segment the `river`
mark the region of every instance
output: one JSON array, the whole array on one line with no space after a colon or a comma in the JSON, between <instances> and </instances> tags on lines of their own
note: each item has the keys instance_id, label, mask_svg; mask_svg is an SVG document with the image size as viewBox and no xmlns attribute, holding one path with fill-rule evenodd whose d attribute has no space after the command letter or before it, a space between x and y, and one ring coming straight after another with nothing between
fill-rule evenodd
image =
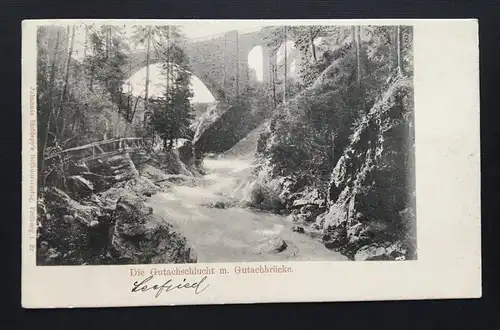
<instances>
[{"instance_id":1,"label":"river","mask_svg":"<svg viewBox=\"0 0 500 330\"><path fill-rule=\"evenodd\" d=\"M329 250L316 238L292 231L293 224L289 217L258 211L252 209L236 206L225 208L216 208L210 205L219 201L228 202L241 197L234 194L244 181L251 170L251 160L234 158L224 159L205 159L203 164L208 174L200 178L196 179L194 183L176 185L163 192L155 195L148 201L156 215L161 217L173 225L175 229L184 235L195 252L199 262L241 262L252 261L337 260L348 260L344 256L337 252Z\"/></svg>"}]
</instances>

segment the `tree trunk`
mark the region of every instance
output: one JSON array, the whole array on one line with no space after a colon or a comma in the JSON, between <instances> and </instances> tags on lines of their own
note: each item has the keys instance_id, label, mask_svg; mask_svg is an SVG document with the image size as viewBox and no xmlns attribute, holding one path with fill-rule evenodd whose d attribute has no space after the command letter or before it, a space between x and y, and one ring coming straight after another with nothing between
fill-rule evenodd
<instances>
[{"instance_id":1,"label":"tree trunk","mask_svg":"<svg viewBox=\"0 0 500 330\"><path fill-rule=\"evenodd\" d=\"M70 37L71 30L69 24L66 28L66 49L64 50L68 51L69 49L71 40Z\"/></svg>"},{"instance_id":2,"label":"tree trunk","mask_svg":"<svg viewBox=\"0 0 500 330\"><path fill-rule=\"evenodd\" d=\"M108 121L109 120L105 119L105 129L103 135L103 140L107 140L107 133L109 128L108 125Z\"/></svg>"},{"instance_id":3,"label":"tree trunk","mask_svg":"<svg viewBox=\"0 0 500 330\"><path fill-rule=\"evenodd\" d=\"M167 26L167 43L166 66L166 91L167 103L168 101L170 86L170 78L171 74L170 69L171 71L170 56L170 26Z\"/></svg>"},{"instance_id":4,"label":"tree trunk","mask_svg":"<svg viewBox=\"0 0 500 330\"><path fill-rule=\"evenodd\" d=\"M86 25L84 25L84 39L83 56L83 60L84 62L87 56L87 52L88 36L88 29Z\"/></svg>"},{"instance_id":5,"label":"tree trunk","mask_svg":"<svg viewBox=\"0 0 500 330\"><path fill-rule=\"evenodd\" d=\"M68 88L69 76L71 65L71 61L74 47L75 31L75 27L73 24L71 32L71 40L68 55L65 71L64 85L58 111L57 118L58 120L62 112L62 121L60 129L59 128L58 138L62 138L62 135L65 129L65 125L63 109L64 105L67 100L67 92Z\"/></svg>"},{"instance_id":6,"label":"tree trunk","mask_svg":"<svg viewBox=\"0 0 500 330\"><path fill-rule=\"evenodd\" d=\"M92 59L91 62L91 68L89 85L89 89L93 92L93 84L95 68L95 59ZM96 51L95 50L95 46L92 40L91 41L92 54L95 58Z\"/></svg>"},{"instance_id":7,"label":"tree trunk","mask_svg":"<svg viewBox=\"0 0 500 330\"><path fill-rule=\"evenodd\" d=\"M314 41L313 30L312 32L313 27L310 27L309 30L310 43L313 57L314 62L317 62L316 50L315 48Z\"/></svg>"},{"instance_id":8,"label":"tree trunk","mask_svg":"<svg viewBox=\"0 0 500 330\"><path fill-rule=\"evenodd\" d=\"M396 28L395 36L396 42L395 42L397 58L397 71L400 76L402 73L401 53L400 36L400 28L399 24Z\"/></svg>"},{"instance_id":9,"label":"tree trunk","mask_svg":"<svg viewBox=\"0 0 500 330\"><path fill-rule=\"evenodd\" d=\"M357 79L357 83L360 84L362 76L361 75L361 69L360 48L360 35L359 31L360 27L353 26L352 29L353 36L353 41L355 45L356 58L357 68L357 75L356 73Z\"/></svg>"},{"instance_id":10,"label":"tree trunk","mask_svg":"<svg viewBox=\"0 0 500 330\"><path fill-rule=\"evenodd\" d=\"M272 92L272 101L273 109L277 108L276 107L276 97L275 78L275 64L274 65L273 61L275 62L275 57L276 56L272 55L270 57L270 64L269 66L271 71L270 74L270 81Z\"/></svg>"},{"instance_id":11,"label":"tree trunk","mask_svg":"<svg viewBox=\"0 0 500 330\"><path fill-rule=\"evenodd\" d=\"M239 33L240 32L236 31L236 96L238 100L239 98L239 57Z\"/></svg>"},{"instance_id":12,"label":"tree trunk","mask_svg":"<svg viewBox=\"0 0 500 330\"><path fill-rule=\"evenodd\" d=\"M287 26L285 26L284 29L284 88L283 101L284 105L286 103L287 89L287 73L288 69L287 60L287 43L288 35Z\"/></svg>"},{"instance_id":13,"label":"tree trunk","mask_svg":"<svg viewBox=\"0 0 500 330\"><path fill-rule=\"evenodd\" d=\"M61 30L57 29L56 41L53 54L53 58L51 67L49 87L50 88L49 95L49 101L50 101L48 118L45 132L41 158L42 169L42 173L45 167L45 163L44 159L46 151L48 144L48 140L49 132L51 128L51 124L55 103L53 97L53 93L55 86L55 78L56 70L57 56L60 40L60 31ZM45 181L42 181L41 184L43 186L45 185Z\"/></svg>"},{"instance_id":14,"label":"tree trunk","mask_svg":"<svg viewBox=\"0 0 500 330\"><path fill-rule=\"evenodd\" d=\"M106 35L105 44L105 49L106 59L110 58L109 57L110 39L110 28L109 26L105 26L105 37Z\"/></svg>"},{"instance_id":15,"label":"tree trunk","mask_svg":"<svg viewBox=\"0 0 500 330\"><path fill-rule=\"evenodd\" d=\"M64 85L60 103L66 101L67 96L67 92L69 76L70 69L73 50L74 48L75 26L72 27L71 37L71 41L68 54L65 71Z\"/></svg>"},{"instance_id":16,"label":"tree trunk","mask_svg":"<svg viewBox=\"0 0 500 330\"><path fill-rule=\"evenodd\" d=\"M148 29L147 43L146 58L146 72L145 93L145 104L144 109L145 107L145 113L147 113L148 109L148 103L149 97L148 99L149 86L149 82L150 70L149 66L150 58L151 36L151 26L149 26Z\"/></svg>"},{"instance_id":17,"label":"tree trunk","mask_svg":"<svg viewBox=\"0 0 500 330\"><path fill-rule=\"evenodd\" d=\"M51 38L50 29L45 29L46 33L47 55L46 53L46 64L44 70L44 78L47 79L50 77L50 71L51 63L50 59L51 59L50 55L51 43Z\"/></svg>"},{"instance_id":18,"label":"tree trunk","mask_svg":"<svg viewBox=\"0 0 500 330\"><path fill-rule=\"evenodd\" d=\"M227 32L224 36L224 42L223 61L223 85L222 85L224 96L226 96L226 69L227 51Z\"/></svg>"}]
</instances>

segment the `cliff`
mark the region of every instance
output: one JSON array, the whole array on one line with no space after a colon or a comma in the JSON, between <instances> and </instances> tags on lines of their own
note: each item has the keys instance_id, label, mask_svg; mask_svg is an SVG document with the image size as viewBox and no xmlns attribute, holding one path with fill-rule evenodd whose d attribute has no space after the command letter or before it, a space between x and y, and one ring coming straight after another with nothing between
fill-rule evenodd
<instances>
[{"instance_id":1,"label":"cliff","mask_svg":"<svg viewBox=\"0 0 500 330\"><path fill-rule=\"evenodd\" d=\"M355 260L404 259L416 259L415 198L413 94L412 80L405 78L398 78L389 88L383 96L366 115L362 116L356 125L348 146L344 151L333 171L327 198L327 210L316 219L316 225L324 231L323 240L326 246L340 251Z\"/></svg>"}]
</instances>

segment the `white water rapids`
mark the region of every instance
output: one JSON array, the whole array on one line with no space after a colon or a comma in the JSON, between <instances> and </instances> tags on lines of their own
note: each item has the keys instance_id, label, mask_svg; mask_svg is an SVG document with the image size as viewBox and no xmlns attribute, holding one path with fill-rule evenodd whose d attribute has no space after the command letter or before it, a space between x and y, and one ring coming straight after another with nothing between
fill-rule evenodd
<instances>
[{"instance_id":1,"label":"white water rapids","mask_svg":"<svg viewBox=\"0 0 500 330\"><path fill-rule=\"evenodd\" d=\"M251 170L251 161L244 159L234 158L230 159L204 159L204 166L208 173L204 177L196 179L195 183L191 185L176 185L164 192L156 194L150 199L149 204L154 209L154 213L172 224L176 230L184 235L197 256L199 262L228 262L298 260L347 260L341 254L327 249L319 240L304 234L297 233L292 231L293 224L289 217L258 211L252 209L239 207L217 208L210 206L219 201L226 201L243 198L245 193L241 188ZM286 248L281 251L272 248L276 242L286 242Z\"/></svg>"}]
</instances>

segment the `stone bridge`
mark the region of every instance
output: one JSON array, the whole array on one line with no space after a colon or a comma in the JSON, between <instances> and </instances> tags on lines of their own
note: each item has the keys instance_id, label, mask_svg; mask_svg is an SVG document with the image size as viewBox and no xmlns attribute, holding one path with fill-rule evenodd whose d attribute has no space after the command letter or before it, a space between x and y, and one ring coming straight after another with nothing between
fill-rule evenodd
<instances>
[{"instance_id":1,"label":"stone bridge","mask_svg":"<svg viewBox=\"0 0 500 330\"><path fill-rule=\"evenodd\" d=\"M261 46L263 55L263 81L269 79L270 71L269 67L270 59L270 52L266 44L264 31L259 31L241 34L237 31L230 31L226 33L207 37L202 39L196 39L186 43L183 47L189 59L190 71L202 81L217 101L229 101L235 99L239 93L245 90L250 82L256 78L251 74L248 62L248 55L254 47ZM131 75L146 66L146 50L140 50L131 55L129 58L131 70ZM150 64L159 63L160 59L155 51L150 53Z\"/></svg>"}]
</instances>

